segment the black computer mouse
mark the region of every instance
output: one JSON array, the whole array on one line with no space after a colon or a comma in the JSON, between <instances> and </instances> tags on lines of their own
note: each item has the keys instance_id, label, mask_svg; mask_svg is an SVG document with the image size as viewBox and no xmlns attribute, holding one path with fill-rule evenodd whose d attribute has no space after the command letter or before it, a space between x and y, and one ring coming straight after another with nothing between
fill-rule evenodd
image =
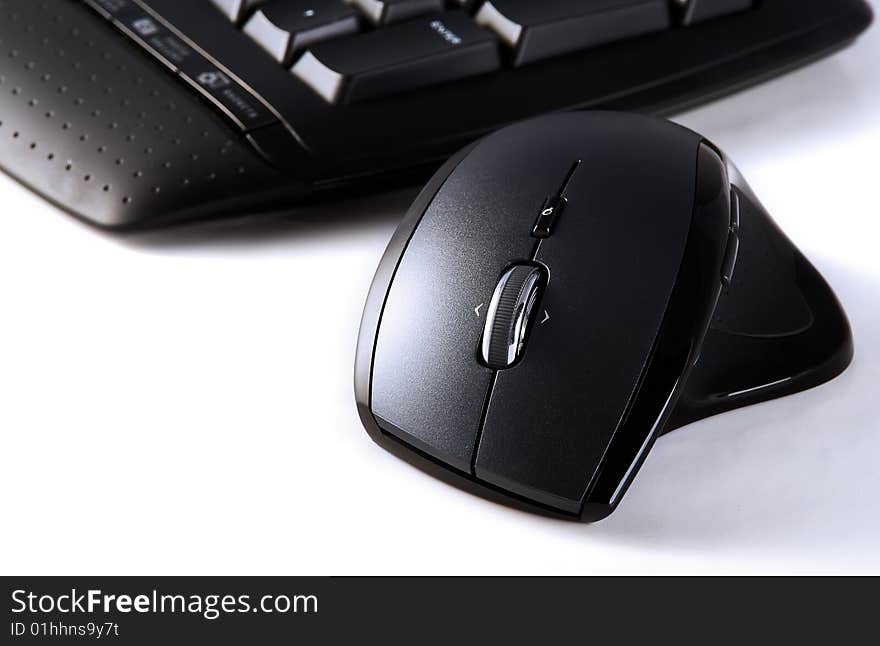
<instances>
[{"instance_id":1,"label":"black computer mouse","mask_svg":"<svg viewBox=\"0 0 880 646\"><path fill-rule=\"evenodd\" d=\"M443 479L496 500L562 517L594 522L616 508L657 437L665 431L717 413L818 385L845 370L853 355L852 335L844 313L828 284L774 224L737 171L716 146L694 132L662 120L628 114L585 112L553 115L513 125L472 144L449 160L422 191L393 237L375 277L364 312L355 367L356 398L363 423L377 443Z\"/></svg>"}]
</instances>

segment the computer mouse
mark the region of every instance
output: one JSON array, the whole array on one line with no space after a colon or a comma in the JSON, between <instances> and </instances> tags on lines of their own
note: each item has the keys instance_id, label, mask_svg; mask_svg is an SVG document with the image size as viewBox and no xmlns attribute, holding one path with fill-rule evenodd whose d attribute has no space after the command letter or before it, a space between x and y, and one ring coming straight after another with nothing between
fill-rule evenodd
<instances>
[{"instance_id":1,"label":"computer mouse","mask_svg":"<svg viewBox=\"0 0 880 646\"><path fill-rule=\"evenodd\" d=\"M711 415L816 386L843 372L853 357L852 335L844 311L826 281L776 226L734 166L711 141L679 125L650 117L606 112L582 112L552 115L512 125L463 149L444 165L421 192L394 235L380 263L363 313L355 369L355 392L361 420L374 441L429 473L493 500L563 518L596 521L615 511L659 434Z\"/></svg>"}]
</instances>

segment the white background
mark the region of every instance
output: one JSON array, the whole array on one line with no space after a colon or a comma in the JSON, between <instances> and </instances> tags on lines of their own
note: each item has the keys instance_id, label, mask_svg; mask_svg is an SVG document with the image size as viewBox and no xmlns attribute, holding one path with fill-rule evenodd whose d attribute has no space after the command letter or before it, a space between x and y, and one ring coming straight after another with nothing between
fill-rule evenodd
<instances>
[{"instance_id":1,"label":"white background","mask_svg":"<svg viewBox=\"0 0 880 646\"><path fill-rule=\"evenodd\" d=\"M875 28L852 48L810 67L676 118L725 147L784 230L825 274L849 312L857 343L856 363L841 378L816 390L702 421L659 440L619 510L604 523L586 526L527 515L457 491L387 454L368 439L354 410L351 374L360 313L375 267L413 191L263 218L124 237L101 233L70 218L0 174L0 571L6 574L709 573L880 573L880 96L880 29Z\"/></svg>"}]
</instances>

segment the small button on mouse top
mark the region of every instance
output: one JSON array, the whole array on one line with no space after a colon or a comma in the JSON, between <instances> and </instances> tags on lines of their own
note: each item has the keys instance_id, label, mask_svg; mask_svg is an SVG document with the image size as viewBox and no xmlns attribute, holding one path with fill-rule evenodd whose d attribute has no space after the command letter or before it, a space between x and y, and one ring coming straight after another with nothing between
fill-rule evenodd
<instances>
[{"instance_id":1,"label":"small button on mouse top","mask_svg":"<svg viewBox=\"0 0 880 646\"><path fill-rule=\"evenodd\" d=\"M558 218L565 206L565 199L559 196L550 196L545 200L531 234L537 238L548 238L552 234L553 228Z\"/></svg>"}]
</instances>

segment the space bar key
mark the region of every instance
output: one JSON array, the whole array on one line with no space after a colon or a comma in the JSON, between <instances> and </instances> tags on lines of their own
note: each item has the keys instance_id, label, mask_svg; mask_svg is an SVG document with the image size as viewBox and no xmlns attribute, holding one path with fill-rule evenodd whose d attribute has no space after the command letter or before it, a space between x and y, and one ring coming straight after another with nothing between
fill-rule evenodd
<instances>
[{"instance_id":1,"label":"space bar key","mask_svg":"<svg viewBox=\"0 0 880 646\"><path fill-rule=\"evenodd\" d=\"M495 71L501 67L498 41L492 33L477 26L465 12L453 11L423 17L362 34L321 43L308 50L291 69L292 74L308 85L329 103L350 103Z\"/></svg>"}]
</instances>

